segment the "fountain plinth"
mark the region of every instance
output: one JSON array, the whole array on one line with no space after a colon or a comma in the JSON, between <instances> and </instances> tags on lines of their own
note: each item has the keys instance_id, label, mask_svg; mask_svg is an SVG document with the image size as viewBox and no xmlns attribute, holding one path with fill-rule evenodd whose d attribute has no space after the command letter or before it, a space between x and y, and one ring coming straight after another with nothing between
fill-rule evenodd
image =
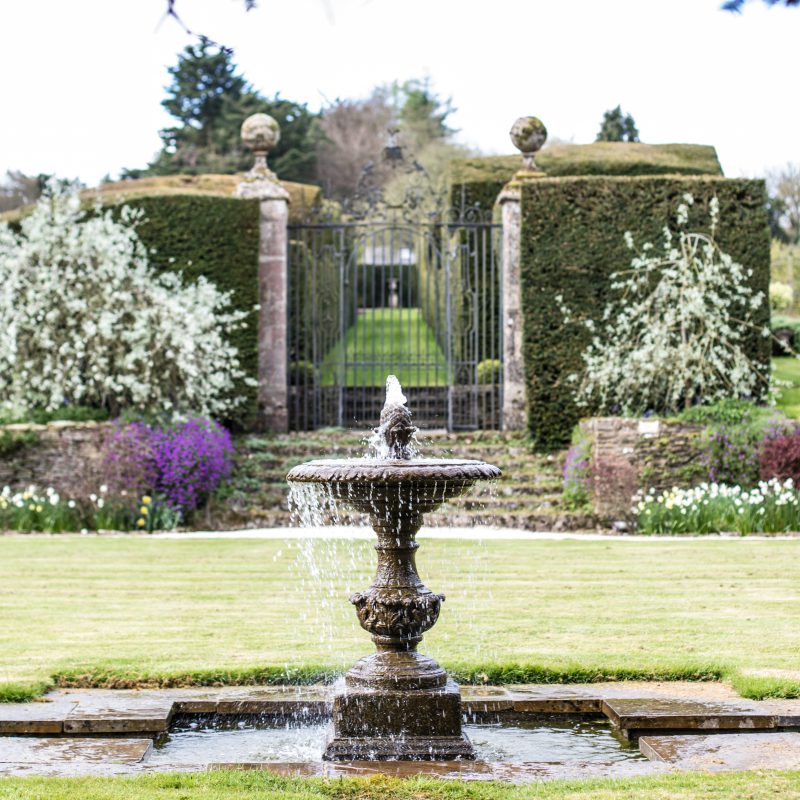
<instances>
[{"instance_id":1,"label":"fountain plinth","mask_svg":"<svg viewBox=\"0 0 800 800\"><path fill-rule=\"evenodd\" d=\"M415 458L414 427L398 383L391 375L387 383L387 401L373 442L378 458L310 461L289 471L288 481L326 485L336 501L368 515L377 538L378 567L370 589L350 596L362 627L371 634L377 652L358 661L345 675L344 687L334 696L333 735L323 757L330 760L423 759L475 758L472 746L461 730L461 702L459 689L435 660L416 651L423 634L436 623L445 596L428 590L417 573L415 554L419 544L414 540L426 514L468 490L477 480L498 478L501 470L483 461Z\"/></svg>"}]
</instances>

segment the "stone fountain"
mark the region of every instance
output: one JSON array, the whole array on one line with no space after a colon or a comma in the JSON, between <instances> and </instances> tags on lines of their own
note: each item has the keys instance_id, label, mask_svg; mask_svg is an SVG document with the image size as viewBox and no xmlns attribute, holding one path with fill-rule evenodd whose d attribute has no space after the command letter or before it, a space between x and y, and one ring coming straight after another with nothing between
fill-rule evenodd
<instances>
[{"instance_id":1,"label":"stone fountain","mask_svg":"<svg viewBox=\"0 0 800 800\"><path fill-rule=\"evenodd\" d=\"M458 686L435 660L416 651L422 635L436 623L445 595L434 593L422 583L415 564L416 537L425 514L465 492L478 480L499 478L500 469L478 460L417 458L414 441L416 430L397 379L389 375L385 403L372 443L376 456L362 459L316 460L294 467L287 476L289 481L324 485L336 501L368 515L377 537L378 567L372 586L351 596L361 626L370 633L378 651L359 660L346 674L343 685L336 693L333 706L333 732L324 755L325 760L474 759L474 749L461 728L461 700Z\"/></svg>"}]
</instances>

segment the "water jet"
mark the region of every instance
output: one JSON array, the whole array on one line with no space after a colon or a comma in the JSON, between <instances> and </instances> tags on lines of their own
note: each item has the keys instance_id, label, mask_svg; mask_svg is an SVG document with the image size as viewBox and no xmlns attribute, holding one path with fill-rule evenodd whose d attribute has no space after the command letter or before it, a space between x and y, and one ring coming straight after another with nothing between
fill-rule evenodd
<instances>
[{"instance_id":1,"label":"water jet","mask_svg":"<svg viewBox=\"0 0 800 800\"><path fill-rule=\"evenodd\" d=\"M385 405L371 441L372 456L359 459L324 459L307 462L292 469L286 479L292 483L315 484L325 488L335 501L367 515L377 536L378 569L371 587L350 597L362 627L371 634L377 652L358 661L345 675L344 683L334 696L332 734L324 753L325 760L428 759L432 760L475 759L475 750L462 729L461 697L458 686L435 660L417 652L424 633L436 624L445 595L432 592L421 581L415 564L416 538L425 514L466 492L477 481L500 477L499 468L478 460L419 458L415 441L416 431L398 380L389 375Z\"/></svg>"}]
</instances>

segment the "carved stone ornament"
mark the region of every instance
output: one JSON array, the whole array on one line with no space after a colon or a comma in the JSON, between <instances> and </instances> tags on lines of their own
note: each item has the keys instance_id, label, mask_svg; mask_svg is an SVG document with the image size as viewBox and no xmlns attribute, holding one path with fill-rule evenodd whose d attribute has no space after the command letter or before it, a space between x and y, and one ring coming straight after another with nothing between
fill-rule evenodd
<instances>
[{"instance_id":1,"label":"carved stone ornament","mask_svg":"<svg viewBox=\"0 0 800 800\"><path fill-rule=\"evenodd\" d=\"M277 182L277 178L267 165L267 153L276 146L280 139L280 128L278 122L270 116L264 113L258 113L250 116L243 122L241 129L241 138L245 147L253 151L255 158L255 164L246 176L248 180L271 180Z\"/></svg>"},{"instance_id":2,"label":"carved stone ornament","mask_svg":"<svg viewBox=\"0 0 800 800\"><path fill-rule=\"evenodd\" d=\"M537 169L534 159L535 153L542 148L547 138L547 130L541 120L533 116L517 118L510 131L510 137L513 144L523 155L523 168L527 171L533 171Z\"/></svg>"},{"instance_id":3,"label":"carved stone ornament","mask_svg":"<svg viewBox=\"0 0 800 800\"><path fill-rule=\"evenodd\" d=\"M362 627L374 636L407 640L420 640L423 633L432 628L438 618L442 602L446 599L443 594L430 593L426 594L409 593L408 590L373 588L367 591L354 593L350 598L350 602L355 605L358 618Z\"/></svg>"},{"instance_id":4,"label":"carved stone ornament","mask_svg":"<svg viewBox=\"0 0 800 800\"><path fill-rule=\"evenodd\" d=\"M291 481L325 484L336 501L367 514L377 535L377 571L371 587L350 597L362 627L371 634L377 652L358 661L345 675L345 686L334 697L333 737L323 757L334 760L389 758L439 759L475 757L471 744L461 730L461 703L458 689L437 661L416 651L423 634L437 622L444 596L430 591L421 581L415 564L416 536L425 514L467 490L476 480L498 478L501 471L492 465L476 460L411 458L410 445L415 430L404 402L386 401L377 432L382 435L389 457L311 461L293 468L286 478Z\"/></svg>"}]
</instances>

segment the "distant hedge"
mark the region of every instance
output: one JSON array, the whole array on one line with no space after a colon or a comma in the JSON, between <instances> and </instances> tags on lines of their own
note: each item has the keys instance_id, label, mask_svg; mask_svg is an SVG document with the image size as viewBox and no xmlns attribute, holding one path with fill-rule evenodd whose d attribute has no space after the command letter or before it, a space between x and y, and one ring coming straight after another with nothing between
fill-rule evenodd
<instances>
[{"instance_id":1,"label":"distant hedge","mask_svg":"<svg viewBox=\"0 0 800 800\"><path fill-rule=\"evenodd\" d=\"M723 175L715 148L708 145L684 144L653 144L622 142L597 142L589 144L555 144L548 146L536 155L537 168L549 177L588 175L630 176L668 174L675 175ZM522 156L513 155L477 157L452 160L450 167L450 203L456 208L478 207L490 212L503 187L522 166Z\"/></svg>"},{"instance_id":2,"label":"distant hedge","mask_svg":"<svg viewBox=\"0 0 800 800\"><path fill-rule=\"evenodd\" d=\"M575 315L598 318L610 298L608 274L629 264L631 255L622 238L628 229L640 244L648 240L658 245L664 224L673 217L681 195L688 191L696 197L689 226L693 229L708 229L708 201L716 194L720 204L720 225L716 236L723 250L753 271L752 287L768 294L770 267L770 240L766 209L766 191L763 181L714 177L599 177L535 178L521 184L521 282L529 427L539 449L552 449L568 443L573 425L590 411L576 407L566 376L582 369L581 355L588 341L588 332L580 325L565 325L555 297L562 294ZM752 357L766 364L770 356L770 341L754 332L749 343ZM769 305L764 304L756 321L759 326L769 324Z\"/></svg>"},{"instance_id":3,"label":"distant hedge","mask_svg":"<svg viewBox=\"0 0 800 800\"><path fill-rule=\"evenodd\" d=\"M248 376L257 379L257 313L255 309L258 299L259 201L206 195L167 195L159 196L126 198L126 205L144 210L145 220L138 228L139 237L148 249L150 262L156 269L181 272L188 281L203 276L222 290L231 292L232 306L247 312L247 327L232 334L231 340L238 349L241 363ZM248 427L254 422L256 411L256 389L241 383L237 390L245 399L230 422L241 427Z\"/></svg>"},{"instance_id":4,"label":"distant hedge","mask_svg":"<svg viewBox=\"0 0 800 800\"><path fill-rule=\"evenodd\" d=\"M479 157L467 159L454 159L450 165L450 203L454 210L477 208L487 215L491 215L496 200L503 187L522 166L522 159L520 155L504 156Z\"/></svg>"}]
</instances>

